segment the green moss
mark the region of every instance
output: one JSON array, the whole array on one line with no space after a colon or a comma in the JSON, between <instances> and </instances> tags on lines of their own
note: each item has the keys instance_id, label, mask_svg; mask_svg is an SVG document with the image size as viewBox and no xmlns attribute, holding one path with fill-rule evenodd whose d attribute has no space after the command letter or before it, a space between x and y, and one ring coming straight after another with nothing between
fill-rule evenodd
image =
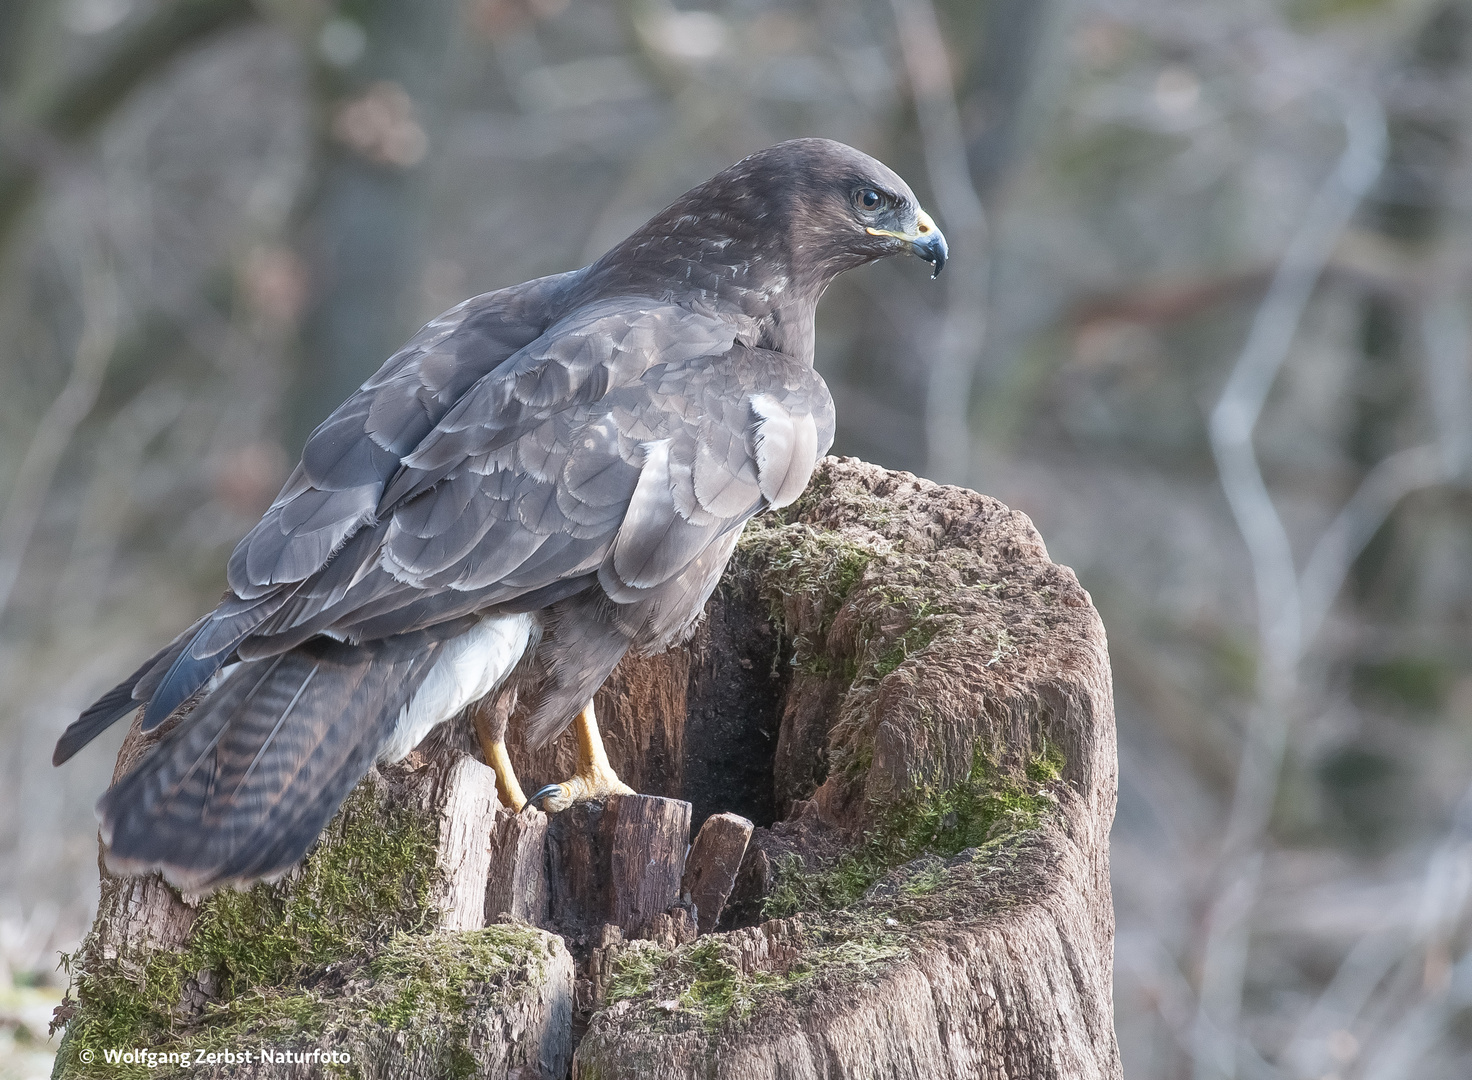
<instances>
[{"instance_id":1,"label":"green moss","mask_svg":"<svg viewBox=\"0 0 1472 1080\"><path fill-rule=\"evenodd\" d=\"M59 1057L65 1076L129 1076L101 1060L105 1048L189 1046L198 1048L225 1047L246 1032L297 1036L323 1032L331 1017L330 994L314 987L325 980L332 965L352 964L382 947L381 962L392 963L401 940L425 927L435 862L435 838L426 822L411 810L378 805L372 786L360 784L328 831L331 840L318 845L299 873L284 883L216 893L203 902L182 950L110 957L84 955L73 975L73 991L81 1003ZM186 1017L178 1009L190 981L208 972L223 1004L207 1006L203 1017ZM90 1066L77 1056L85 1048L94 1052ZM137 1075L160 1075L141 1068Z\"/></svg>"},{"instance_id":2,"label":"green moss","mask_svg":"<svg viewBox=\"0 0 1472 1080\"><path fill-rule=\"evenodd\" d=\"M799 524L785 525L771 518L758 518L748 525L737 547L738 555L759 570L762 588L772 622L795 639L803 629L789 625L785 605L792 599L806 600L819 609L821 628L826 629L836 611L859 583L871 562L887 550L884 546L860 544L835 531Z\"/></svg>"},{"instance_id":3,"label":"green moss","mask_svg":"<svg viewBox=\"0 0 1472 1080\"><path fill-rule=\"evenodd\" d=\"M936 620L917 622L908 627L881 656L874 661L871 670L875 678L883 678L896 669L913 653L917 653L930 643L941 630L941 626ZM917 618L924 619L932 612L925 609Z\"/></svg>"},{"instance_id":4,"label":"green moss","mask_svg":"<svg viewBox=\"0 0 1472 1080\"><path fill-rule=\"evenodd\" d=\"M327 989L307 986L254 986L219 1004L209 1006L203 1019L187 1026L149 1007L153 993L169 992L168 980L140 987L126 978L105 977L85 983L84 1008L63 1049L66 1076L157 1076L165 1073L105 1064L101 1052L108 1048L146 1047L165 1052L172 1049L238 1049L245 1037L283 1042L387 1029L407 1033L411 1045L423 1045L440 1058L446 1076L471 1076L480 1067L468 1047L471 1024L484 989L519 979L538 981L547 955L540 936L526 927L502 925L456 934L396 934L365 960L348 966L353 976L345 985ZM93 1048L96 1059L88 1066L75 1056L84 1047ZM161 971L161 965L148 963L145 970ZM434 1044L420 1041L432 1032Z\"/></svg>"},{"instance_id":5,"label":"green moss","mask_svg":"<svg viewBox=\"0 0 1472 1080\"><path fill-rule=\"evenodd\" d=\"M900 886L900 891L909 898L928 895L939 889L945 883L945 866L937 861L920 868L917 873L907 878Z\"/></svg>"},{"instance_id":6,"label":"green moss","mask_svg":"<svg viewBox=\"0 0 1472 1080\"><path fill-rule=\"evenodd\" d=\"M794 998L804 985L817 978L864 977L876 966L905 953L905 942L901 935L849 920L813 932L797 943L801 951L784 971L743 971L736 961L735 947L719 937L706 937L673 951L648 948L631 949L621 954L607 996L608 1005L632 1000L653 1014L679 1014L709 1030L746 1022L763 1003L775 997Z\"/></svg>"},{"instance_id":7,"label":"green moss","mask_svg":"<svg viewBox=\"0 0 1472 1080\"><path fill-rule=\"evenodd\" d=\"M708 938L697 943L678 958L674 970L685 985L677 1000L683 1008L693 1013L709 1026L721 1026L733 1017L739 1021L747 1019L765 992L782 989L793 977L758 971L747 974L725 957L721 942Z\"/></svg>"},{"instance_id":8,"label":"green moss","mask_svg":"<svg viewBox=\"0 0 1472 1080\"><path fill-rule=\"evenodd\" d=\"M775 515L749 524L737 550L759 585L771 620L790 644L790 665L804 676L839 679L854 686L885 679L957 620L937 598L933 568L893 550L887 541L855 539L854 535L800 523L787 523ZM862 625L841 645L829 637L836 614L847 604L857 605ZM876 499L873 506L863 507L867 522L895 511ZM871 566L883 561L883 583L864 581ZM850 773L849 749L840 746L836 760ZM985 591L996 586L984 582L960 587Z\"/></svg>"},{"instance_id":9,"label":"green moss","mask_svg":"<svg viewBox=\"0 0 1472 1080\"><path fill-rule=\"evenodd\" d=\"M367 1012L374 1022L403 1031L438 1017L463 1015L473 1008L472 988L495 982L532 957L543 955L540 936L526 927L501 925L454 935L396 935L368 966L376 985L384 988L377 1000L366 1002Z\"/></svg>"},{"instance_id":10,"label":"green moss","mask_svg":"<svg viewBox=\"0 0 1472 1080\"><path fill-rule=\"evenodd\" d=\"M660 969L670 958L670 952L646 942L636 942L619 955L615 971L610 981L607 996L610 1003L646 995L650 992Z\"/></svg>"},{"instance_id":11,"label":"green moss","mask_svg":"<svg viewBox=\"0 0 1472 1080\"><path fill-rule=\"evenodd\" d=\"M1046 786L1059 780L1063 764L1061 751L1050 743L1027 761L1017 777L998 768L978 749L968 778L944 791L922 790L891 805L856 847L827 864L812 869L795 856L779 860L774 868L774 884L765 902L765 913L771 918L803 911L830 911L852 906L888 871L925 855L952 856L966 849L999 845L1020 834L1035 829L1055 803ZM922 893L939 885L940 877L912 882L909 887Z\"/></svg>"}]
</instances>

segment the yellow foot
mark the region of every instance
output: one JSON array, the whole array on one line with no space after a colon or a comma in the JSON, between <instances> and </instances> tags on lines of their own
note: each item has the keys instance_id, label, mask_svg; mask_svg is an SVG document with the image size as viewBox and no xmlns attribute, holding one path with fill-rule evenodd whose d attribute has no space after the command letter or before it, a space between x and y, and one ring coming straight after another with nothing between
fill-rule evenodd
<instances>
[{"instance_id":1,"label":"yellow foot","mask_svg":"<svg viewBox=\"0 0 1472 1080\"><path fill-rule=\"evenodd\" d=\"M577 803L602 799L611 795L634 795L634 791L624 783L611 771L575 775L566 782L547 785L535 793L529 801L529 805L541 804L542 809L550 813L560 812Z\"/></svg>"},{"instance_id":2,"label":"yellow foot","mask_svg":"<svg viewBox=\"0 0 1472 1080\"><path fill-rule=\"evenodd\" d=\"M534 805L540 803L546 812L559 812L577 803L604 798L610 795L631 795L636 793L619 779L607 757L596 722L593 703L589 702L574 720L578 763L576 774L564 783L548 785L537 791L527 803Z\"/></svg>"},{"instance_id":3,"label":"yellow foot","mask_svg":"<svg viewBox=\"0 0 1472 1080\"><path fill-rule=\"evenodd\" d=\"M487 698L472 709L474 725L486 762L495 773L500 804L518 813L523 809L527 801L517 778L504 741L504 735L509 716L516 703L516 693L499 692L493 697Z\"/></svg>"}]
</instances>

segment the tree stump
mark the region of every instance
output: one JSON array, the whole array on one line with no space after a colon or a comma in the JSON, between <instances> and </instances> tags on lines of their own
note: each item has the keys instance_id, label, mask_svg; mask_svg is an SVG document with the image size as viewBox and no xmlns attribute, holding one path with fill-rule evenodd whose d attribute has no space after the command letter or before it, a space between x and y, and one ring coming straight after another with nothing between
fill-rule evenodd
<instances>
[{"instance_id":1,"label":"tree stump","mask_svg":"<svg viewBox=\"0 0 1472 1080\"><path fill-rule=\"evenodd\" d=\"M623 936L637 937L678 902L690 832L691 805L683 801L636 795L609 797L605 802L576 805L557 815L549 828L548 868L551 898L551 921L564 936L580 943L606 926L617 927Z\"/></svg>"},{"instance_id":2,"label":"tree stump","mask_svg":"<svg viewBox=\"0 0 1472 1080\"><path fill-rule=\"evenodd\" d=\"M116 1076L102 1049L245 1046L346 1051L361 1076L540 1078L1012 1077L1107 1080L1121 1075L1111 1018L1112 921L1106 851L1116 789L1111 690L1103 626L1071 571L1053 564L1029 520L988 497L846 459L828 458L796 505L752 521L693 641L660 657L626 659L596 702L613 766L646 797L614 799L552 817L499 810L466 728L448 725L405 763L369 777L354 793L302 869L275 885L203 899L181 897L155 878L106 882L97 925L73 964L74 1009L58 1063L59 1075ZM512 716L509 749L528 789L571 772L569 746L529 751ZM233 1063L207 1074L233 1077L342 1075L341 1065ZM124 746L120 769L144 748L136 737ZM686 859L691 824L701 831Z\"/></svg>"},{"instance_id":3,"label":"tree stump","mask_svg":"<svg viewBox=\"0 0 1472 1080\"><path fill-rule=\"evenodd\" d=\"M696 906L699 933L709 933L715 930L733 888L754 828L752 821L735 814L719 813L707 817L691 847L681 885L681 894Z\"/></svg>"}]
</instances>

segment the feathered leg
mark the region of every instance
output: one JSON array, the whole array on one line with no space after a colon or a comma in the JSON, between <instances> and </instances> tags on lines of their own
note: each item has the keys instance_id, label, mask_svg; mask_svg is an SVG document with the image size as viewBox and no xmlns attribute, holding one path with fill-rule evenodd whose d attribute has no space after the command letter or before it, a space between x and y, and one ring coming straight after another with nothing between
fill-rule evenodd
<instances>
[{"instance_id":1,"label":"feathered leg","mask_svg":"<svg viewBox=\"0 0 1472 1080\"><path fill-rule=\"evenodd\" d=\"M589 701L576 717L573 726L577 744L578 767L574 776L564 783L546 785L531 797L531 804L540 803L547 812L558 812L576 803L604 798L610 795L634 795L634 791L620 780L609 762L597 725L593 702Z\"/></svg>"}]
</instances>

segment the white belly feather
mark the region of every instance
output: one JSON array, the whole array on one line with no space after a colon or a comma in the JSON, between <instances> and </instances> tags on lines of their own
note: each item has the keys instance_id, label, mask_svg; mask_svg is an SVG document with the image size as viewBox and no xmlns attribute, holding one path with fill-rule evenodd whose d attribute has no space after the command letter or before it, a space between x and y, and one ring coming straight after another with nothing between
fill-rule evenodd
<instances>
[{"instance_id":1,"label":"white belly feather","mask_svg":"<svg viewBox=\"0 0 1472 1080\"><path fill-rule=\"evenodd\" d=\"M484 696L502 682L526 651L534 636L540 637L540 626L531 613L487 617L474 627L444 645L440 656L407 704L402 708L392 733L379 750L379 761L392 762L403 758L438 724L453 717L467 705Z\"/></svg>"}]
</instances>

